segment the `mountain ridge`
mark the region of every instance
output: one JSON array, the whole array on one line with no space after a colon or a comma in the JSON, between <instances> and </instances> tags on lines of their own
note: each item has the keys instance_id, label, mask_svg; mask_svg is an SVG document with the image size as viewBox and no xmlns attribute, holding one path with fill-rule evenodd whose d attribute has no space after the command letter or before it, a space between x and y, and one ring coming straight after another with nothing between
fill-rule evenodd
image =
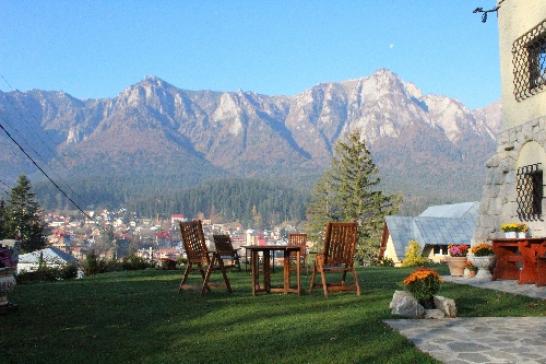
<instances>
[{"instance_id":1,"label":"mountain ridge","mask_svg":"<svg viewBox=\"0 0 546 364\"><path fill-rule=\"evenodd\" d=\"M495 134L500 126L500 103L495 103L473 111L458 101L445 96L423 94L415 84L401 79L390 70L381 69L369 76L346 81L321 83L292 96L271 96L245 91L183 90L153 75L121 90L116 97L80 100L60 91L0 92L0 115L8 126L35 140L29 142L43 158L42 163L67 178L85 178L87 173L109 173L113 176L180 176L180 185L191 185L211 177L240 176L287 178L306 176L314 178L329 165L334 145L348 130L359 129L373 153L388 189L419 197L430 194L428 187L435 187L431 199L452 200L478 198L485 170L484 163L495 147ZM0 173L10 176L10 170L32 171L5 139L0 139L0 146L13 152L0 157ZM50 143L40 143L40 135L46 135Z\"/></svg>"}]
</instances>

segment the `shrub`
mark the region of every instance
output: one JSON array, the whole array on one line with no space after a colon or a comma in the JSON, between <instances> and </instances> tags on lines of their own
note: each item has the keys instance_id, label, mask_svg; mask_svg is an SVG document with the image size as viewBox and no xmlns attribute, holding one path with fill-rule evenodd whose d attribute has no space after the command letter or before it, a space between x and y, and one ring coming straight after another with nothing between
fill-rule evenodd
<instances>
[{"instance_id":1,"label":"shrub","mask_svg":"<svg viewBox=\"0 0 546 364\"><path fill-rule=\"evenodd\" d=\"M375 257L370 260L370 264L371 266L380 267L393 267L395 266L394 261L390 258L382 257L384 258Z\"/></svg>"},{"instance_id":2,"label":"shrub","mask_svg":"<svg viewBox=\"0 0 546 364\"><path fill-rule=\"evenodd\" d=\"M78 266L75 264L68 264L66 265L60 269L59 275L61 279L65 280L66 279L73 279L77 277L78 273Z\"/></svg>"},{"instance_id":3,"label":"shrub","mask_svg":"<svg viewBox=\"0 0 546 364\"><path fill-rule=\"evenodd\" d=\"M143 258L139 257L135 255L130 255L130 256L123 258L122 264L122 268L125 270L139 270L148 268L153 267L153 265L149 263Z\"/></svg>"},{"instance_id":4,"label":"shrub","mask_svg":"<svg viewBox=\"0 0 546 364\"><path fill-rule=\"evenodd\" d=\"M421 248L418 242L414 240L411 240L408 245L402 264L403 267L407 267L418 266L430 263L430 260L425 257L423 257L421 252Z\"/></svg>"},{"instance_id":5,"label":"shrub","mask_svg":"<svg viewBox=\"0 0 546 364\"><path fill-rule=\"evenodd\" d=\"M93 252L90 252L86 257L83 264L83 269L86 276L90 275L94 275L98 273L100 273L100 260L97 255Z\"/></svg>"},{"instance_id":6,"label":"shrub","mask_svg":"<svg viewBox=\"0 0 546 364\"><path fill-rule=\"evenodd\" d=\"M437 272L429 268L421 267L413 272L404 279L403 283L406 288L424 307L429 308L434 306L433 301L433 296L439 291L441 280Z\"/></svg>"}]
</instances>

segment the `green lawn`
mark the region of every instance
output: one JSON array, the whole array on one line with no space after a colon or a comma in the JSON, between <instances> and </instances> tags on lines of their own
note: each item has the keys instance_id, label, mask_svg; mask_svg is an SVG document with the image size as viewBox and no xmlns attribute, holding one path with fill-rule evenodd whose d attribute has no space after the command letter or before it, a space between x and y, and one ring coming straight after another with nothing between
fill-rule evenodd
<instances>
[{"instance_id":1,"label":"green lawn","mask_svg":"<svg viewBox=\"0 0 546 364\"><path fill-rule=\"evenodd\" d=\"M18 286L11 296L20 306L16 312L0 317L0 363L237 363L434 363L433 359L419 351L403 337L384 325L381 320L391 318L388 307L392 294L410 269L375 268L359 270L364 293L359 298L350 293L333 294L326 301L318 288L312 295L273 295L251 296L248 273L230 272L234 293L229 295L224 289L216 289L204 298L193 292L176 293L180 272L155 271L119 272L100 275L80 281L30 284ZM445 284L440 294L456 299L461 316L537 316L546 314L546 303L542 301L459 285ZM280 282L281 276L277 271L273 278ZM219 273L212 277L218 282Z\"/></svg>"}]
</instances>

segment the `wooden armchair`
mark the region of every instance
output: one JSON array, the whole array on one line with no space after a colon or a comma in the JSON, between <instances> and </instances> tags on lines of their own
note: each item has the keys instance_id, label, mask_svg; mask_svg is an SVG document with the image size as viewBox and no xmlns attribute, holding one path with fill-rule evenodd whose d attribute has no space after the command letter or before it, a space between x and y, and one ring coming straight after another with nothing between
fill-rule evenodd
<instances>
[{"instance_id":1,"label":"wooden armchair","mask_svg":"<svg viewBox=\"0 0 546 364\"><path fill-rule=\"evenodd\" d=\"M205 241L201 222L202 221L180 222L180 228L182 240L187 257L187 266L179 286L179 294L184 287L190 272L196 269L200 272L203 280L201 291L201 296L210 290L208 283L211 274L213 270L218 268L221 270L227 290L231 293L232 291L223 262L216 253L209 254Z\"/></svg>"},{"instance_id":2,"label":"wooden armchair","mask_svg":"<svg viewBox=\"0 0 546 364\"><path fill-rule=\"evenodd\" d=\"M354 258L356 246L358 239L357 226L357 222L329 222L326 227L323 252L316 256L315 262L310 283L309 292L311 292L315 285L316 274L320 271L324 295L327 298L329 291L339 291L356 290L356 295L361 295L360 286L357 273L354 267ZM327 284L326 274L330 272L342 273L342 281L338 284ZM345 281L347 272L351 272L354 280L354 285L346 286Z\"/></svg>"},{"instance_id":3,"label":"wooden armchair","mask_svg":"<svg viewBox=\"0 0 546 364\"><path fill-rule=\"evenodd\" d=\"M301 233L290 233L288 239L288 246L300 246L300 258L301 262L305 267L306 271L306 275L308 276L307 253L307 234ZM290 260L296 260L296 253L294 252L290 254Z\"/></svg>"},{"instance_id":4,"label":"wooden armchair","mask_svg":"<svg viewBox=\"0 0 546 364\"><path fill-rule=\"evenodd\" d=\"M236 268L240 272L241 270L240 257L237 250L233 248L231 239L229 235L213 235L213 238L217 255L221 260L231 260L233 264L227 265L223 265L227 268Z\"/></svg>"}]
</instances>

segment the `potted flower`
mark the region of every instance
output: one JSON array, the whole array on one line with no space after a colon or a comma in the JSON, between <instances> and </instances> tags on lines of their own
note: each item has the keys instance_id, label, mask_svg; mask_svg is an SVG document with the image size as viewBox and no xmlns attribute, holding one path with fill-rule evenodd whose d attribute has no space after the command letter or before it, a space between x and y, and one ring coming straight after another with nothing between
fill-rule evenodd
<instances>
[{"instance_id":1,"label":"potted flower","mask_svg":"<svg viewBox=\"0 0 546 364\"><path fill-rule=\"evenodd\" d=\"M410 292L424 308L430 309L435 307L434 302L434 295L439 291L441 280L437 272L429 268L418 268L404 279L403 283L406 290Z\"/></svg>"},{"instance_id":2,"label":"potted flower","mask_svg":"<svg viewBox=\"0 0 546 364\"><path fill-rule=\"evenodd\" d=\"M475 245L470 249L471 255L468 257L471 263L479 269L476 275L476 279L485 280L491 280L492 276L489 270L495 261L495 257L493 249L491 245L487 243L483 242Z\"/></svg>"},{"instance_id":3,"label":"potted flower","mask_svg":"<svg viewBox=\"0 0 546 364\"><path fill-rule=\"evenodd\" d=\"M464 277L468 279L468 278L472 278L475 277L477 272L478 268L473 265L470 261L467 261L465 265L464 272Z\"/></svg>"},{"instance_id":4,"label":"potted flower","mask_svg":"<svg viewBox=\"0 0 546 364\"><path fill-rule=\"evenodd\" d=\"M504 233L505 234L505 238L509 239L513 239L520 238L522 239L526 237L528 229L527 225L522 223L506 223L501 225L501 229Z\"/></svg>"},{"instance_id":5,"label":"potted flower","mask_svg":"<svg viewBox=\"0 0 546 364\"><path fill-rule=\"evenodd\" d=\"M448 247L448 253L449 255L446 260L450 271L451 276L458 277L463 277L465 265L466 261L466 257L468 252L468 245L464 244L450 244Z\"/></svg>"}]
</instances>

